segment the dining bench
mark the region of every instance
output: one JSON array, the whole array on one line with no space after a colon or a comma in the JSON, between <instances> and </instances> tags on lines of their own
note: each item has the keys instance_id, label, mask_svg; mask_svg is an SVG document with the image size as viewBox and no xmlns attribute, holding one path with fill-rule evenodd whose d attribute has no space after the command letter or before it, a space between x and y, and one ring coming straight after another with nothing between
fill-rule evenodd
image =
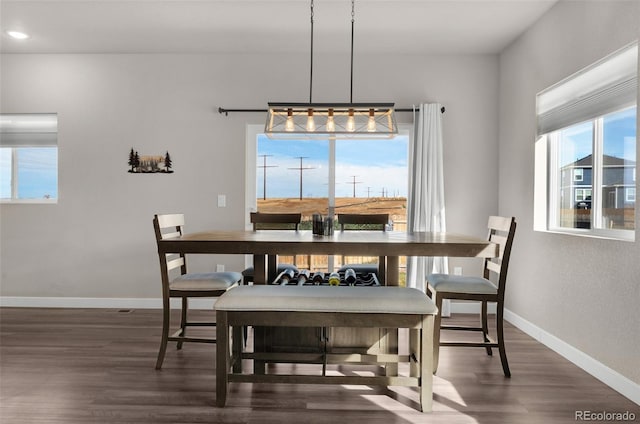
<instances>
[{"instance_id":1,"label":"dining bench","mask_svg":"<svg viewBox=\"0 0 640 424\"><path fill-rule=\"evenodd\" d=\"M416 289L400 287L346 287L312 286L307 287L255 285L237 287L221 296L215 303L217 328L216 390L216 406L225 407L228 386L230 382L370 385L418 387L420 408L424 412L432 411L433 334L434 318L437 312L435 305L424 293ZM368 364L373 363L409 362L409 376L389 375L325 375L324 368L321 375L268 374L261 371L244 374L242 368L242 358L264 359L260 352L246 355L243 351L242 326L289 327L349 327L390 329L409 328L409 355L401 356L394 352L383 352L377 355L357 354L326 355L329 361L339 358L340 363L359 362ZM303 362L304 354L293 353L288 356L291 362Z\"/></svg>"}]
</instances>

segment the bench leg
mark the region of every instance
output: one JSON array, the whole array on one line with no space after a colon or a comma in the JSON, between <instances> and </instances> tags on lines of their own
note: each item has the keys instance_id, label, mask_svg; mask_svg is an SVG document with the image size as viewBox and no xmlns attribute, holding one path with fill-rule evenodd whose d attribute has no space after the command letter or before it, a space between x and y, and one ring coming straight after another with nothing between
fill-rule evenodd
<instances>
[{"instance_id":1,"label":"bench leg","mask_svg":"<svg viewBox=\"0 0 640 424\"><path fill-rule=\"evenodd\" d=\"M433 351L434 336L433 338L434 322L434 315L424 315L422 321L422 325L420 331L420 338L421 342L420 351L420 404L422 412L431 412L433 400L433 369L434 363Z\"/></svg>"},{"instance_id":2,"label":"bench leg","mask_svg":"<svg viewBox=\"0 0 640 424\"><path fill-rule=\"evenodd\" d=\"M226 398L228 383L229 361L229 329L226 311L217 311L216 314L217 331L216 352L216 407L224 407L226 403Z\"/></svg>"}]
</instances>

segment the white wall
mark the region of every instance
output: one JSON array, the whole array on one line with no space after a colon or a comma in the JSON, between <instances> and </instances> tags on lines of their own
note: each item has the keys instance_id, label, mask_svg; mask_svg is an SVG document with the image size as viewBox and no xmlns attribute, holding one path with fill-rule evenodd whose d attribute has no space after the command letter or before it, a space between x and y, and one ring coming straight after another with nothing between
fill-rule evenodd
<instances>
[{"instance_id":1,"label":"white wall","mask_svg":"<svg viewBox=\"0 0 640 424\"><path fill-rule=\"evenodd\" d=\"M151 221L154 213L185 212L188 230L244 228L245 125L263 123L264 114L232 114L227 117L217 114L217 107L264 108L267 101L308 101L308 55L91 55L24 55L1 56L1 112L57 112L59 120L59 202L55 205L0 205L1 296L79 297L84 298L159 298L159 270ZM485 237L486 216L497 211L497 136L498 56L356 56L355 70L354 101L394 101L403 108L422 101L443 103L447 110L444 117L446 190L449 230ZM348 101L349 69L348 56L316 56L314 101ZM132 147L142 154L162 154L168 150L172 156L175 173L167 175L129 174L127 168L128 153ZM242 270L243 258L231 256L197 257L191 270L215 270L215 263L224 263L228 269ZM227 208L217 208L217 194L227 194ZM480 265L472 261L464 272ZM410 120L410 114L403 114L401 120Z\"/></svg>"},{"instance_id":2,"label":"white wall","mask_svg":"<svg viewBox=\"0 0 640 424\"><path fill-rule=\"evenodd\" d=\"M559 3L529 30L500 55L500 122L499 126L500 170L499 210L501 214L517 216L519 224L510 266L506 305L509 310L592 357L636 383L640 383L640 309L637 304L640 297L640 235L637 230L635 243L533 232L533 170L535 123L535 94L545 88L638 38L640 34L640 1L588 2L565 1Z\"/></svg>"}]
</instances>

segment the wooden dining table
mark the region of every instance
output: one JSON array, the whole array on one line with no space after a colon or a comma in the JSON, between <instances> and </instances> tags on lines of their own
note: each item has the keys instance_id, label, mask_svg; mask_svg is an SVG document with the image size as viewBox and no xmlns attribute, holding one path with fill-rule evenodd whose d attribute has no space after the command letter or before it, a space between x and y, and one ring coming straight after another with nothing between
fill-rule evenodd
<instances>
[{"instance_id":1,"label":"wooden dining table","mask_svg":"<svg viewBox=\"0 0 640 424\"><path fill-rule=\"evenodd\" d=\"M275 255L315 254L320 255L377 256L386 258L385 263L381 264L380 284L399 285L399 256L491 257L497 256L499 246L482 238L452 233L424 232L408 233L404 232L356 231L336 232L332 235L324 236L313 235L311 231L280 231L276 230L236 231L212 230L185 234L178 238L158 241L158 253L211 254L253 254L254 268L254 284L265 284L275 278Z\"/></svg>"}]
</instances>

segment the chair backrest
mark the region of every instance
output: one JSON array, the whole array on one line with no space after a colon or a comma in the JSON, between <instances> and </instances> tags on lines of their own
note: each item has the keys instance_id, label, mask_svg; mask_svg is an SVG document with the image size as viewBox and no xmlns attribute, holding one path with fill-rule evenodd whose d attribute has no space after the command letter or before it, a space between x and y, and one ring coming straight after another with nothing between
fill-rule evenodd
<instances>
[{"instance_id":1,"label":"chair backrest","mask_svg":"<svg viewBox=\"0 0 640 424\"><path fill-rule=\"evenodd\" d=\"M183 234L183 227L185 223L184 214L167 214L161 215L155 214L153 221L154 228L157 243L162 240L177 238ZM163 286L168 288L169 280L169 272L180 267L180 274L186 274L187 270L185 254L159 254L160 263Z\"/></svg>"},{"instance_id":2,"label":"chair backrest","mask_svg":"<svg viewBox=\"0 0 640 424\"><path fill-rule=\"evenodd\" d=\"M488 240L499 245L498 257L485 259L484 278L491 279L492 274L497 275L498 295L498 299L504 299L504 295L509 261L516 228L516 224L515 217L509 217L489 216L488 227L489 231Z\"/></svg>"},{"instance_id":3,"label":"chair backrest","mask_svg":"<svg viewBox=\"0 0 640 424\"><path fill-rule=\"evenodd\" d=\"M389 220L389 214L338 214L338 222L339 222L341 231L348 230L376 230L385 231Z\"/></svg>"},{"instance_id":4,"label":"chair backrest","mask_svg":"<svg viewBox=\"0 0 640 424\"><path fill-rule=\"evenodd\" d=\"M253 230L298 230L302 217L302 213L274 213L252 212L250 215L250 219L253 226Z\"/></svg>"}]
</instances>

